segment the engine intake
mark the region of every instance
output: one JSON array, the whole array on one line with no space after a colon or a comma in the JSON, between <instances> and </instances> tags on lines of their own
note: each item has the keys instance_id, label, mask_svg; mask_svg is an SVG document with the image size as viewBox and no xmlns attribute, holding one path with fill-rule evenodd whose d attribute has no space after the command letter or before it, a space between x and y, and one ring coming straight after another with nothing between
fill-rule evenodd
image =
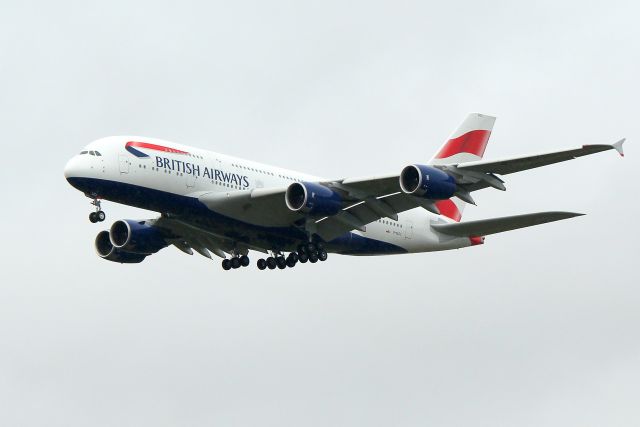
<instances>
[{"instance_id":1,"label":"engine intake","mask_svg":"<svg viewBox=\"0 0 640 427\"><path fill-rule=\"evenodd\" d=\"M146 255L126 252L114 247L110 239L110 235L109 231L102 231L97 236L95 240L95 247L98 254L101 258L114 262L125 263L141 263L146 257Z\"/></svg>"},{"instance_id":2,"label":"engine intake","mask_svg":"<svg viewBox=\"0 0 640 427\"><path fill-rule=\"evenodd\" d=\"M164 239L163 233L156 227L147 224L143 221L123 220L119 220L114 223L109 231L110 242L114 247L123 251L131 253L147 255L155 253L162 249L168 245Z\"/></svg>"},{"instance_id":3,"label":"engine intake","mask_svg":"<svg viewBox=\"0 0 640 427\"><path fill-rule=\"evenodd\" d=\"M404 193L435 200L443 200L451 198L457 192L457 185L454 177L451 176L439 169L430 166L422 165L411 165L404 168L400 175L399 181L401 189Z\"/></svg>"},{"instance_id":4,"label":"engine intake","mask_svg":"<svg viewBox=\"0 0 640 427\"><path fill-rule=\"evenodd\" d=\"M342 200L339 194L327 187L316 183L305 182L301 183L293 183L287 189L285 196L286 206L293 211L315 216L329 216L337 214L342 208Z\"/></svg>"}]
</instances>

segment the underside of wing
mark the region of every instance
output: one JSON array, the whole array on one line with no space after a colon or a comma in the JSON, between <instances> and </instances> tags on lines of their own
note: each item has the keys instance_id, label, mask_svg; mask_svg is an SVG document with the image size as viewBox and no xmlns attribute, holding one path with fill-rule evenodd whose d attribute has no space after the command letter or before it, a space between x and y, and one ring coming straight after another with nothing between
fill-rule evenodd
<instances>
[{"instance_id":1,"label":"underside of wing","mask_svg":"<svg viewBox=\"0 0 640 427\"><path fill-rule=\"evenodd\" d=\"M365 200L354 205L333 216L324 218L317 222L317 229L316 233L325 240L329 241L349 231L353 230L366 231L366 225L376 221L382 218L388 218L394 220L398 219L397 214L421 206L421 202L414 197L408 196L403 193L396 193L391 195Z\"/></svg>"},{"instance_id":2,"label":"underside of wing","mask_svg":"<svg viewBox=\"0 0 640 427\"><path fill-rule=\"evenodd\" d=\"M257 189L250 191L237 191L220 193L216 192L210 192L199 196L199 200L211 210L228 217L237 219L250 224L271 227L289 226L304 217L300 213L290 210L285 203L286 188L273 188L269 189Z\"/></svg>"},{"instance_id":3,"label":"underside of wing","mask_svg":"<svg viewBox=\"0 0 640 427\"><path fill-rule=\"evenodd\" d=\"M194 251L207 258L212 258L211 253L221 258L226 258L226 254L246 254L249 249L267 253L265 249L236 241L224 236L213 233L208 230L184 220L172 218L162 217L156 220L154 225L159 228L165 230L170 233L173 237L165 240L180 250L191 255Z\"/></svg>"},{"instance_id":4,"label":"underside of wing","mask_svg":"<svg viewBox=\"0 0 640 427\"><path fill-rule=\"evenodd\" d=\"M287 188L258 189L250 191L240 191L220 193L211 192L200 195L198 199L212 211L250 224L268 227L300 226L305 228L327 240L356 229L364 230L365 225L384 217L397 220L397 214L420 206L436 211L435 204L400 192L397 175L329 181L315 183L293 183ZM300 192L300 197L318 199L310 202L306 199L300 201L302 208L298 209L292 205L298 202L293 199L297 196L288 193L292 187ZM330 198L332 210L324 209L322 197ZM315 210L322 212L329 211L326 215L315 214Z\"/></svg>"}]
</instances>

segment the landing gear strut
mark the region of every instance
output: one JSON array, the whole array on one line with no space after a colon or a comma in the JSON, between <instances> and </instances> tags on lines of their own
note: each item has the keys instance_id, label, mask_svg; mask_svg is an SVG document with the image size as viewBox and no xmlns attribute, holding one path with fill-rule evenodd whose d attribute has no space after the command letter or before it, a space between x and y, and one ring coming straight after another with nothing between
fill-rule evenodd
<instances>
[{"instance_id":1,"label":"landing gear strut","mask_svg":"<svg viewBox=\"0 0 640 427\"><path fill-rule=\"evenodd\" d=\"M105 220L106 216L105 212L101 210L101 202L100 200L96 198L90 203L95 206L95 211L90 213L89 215L89 219L91 223L101 222Z\"/></svg>"}]
</instances>

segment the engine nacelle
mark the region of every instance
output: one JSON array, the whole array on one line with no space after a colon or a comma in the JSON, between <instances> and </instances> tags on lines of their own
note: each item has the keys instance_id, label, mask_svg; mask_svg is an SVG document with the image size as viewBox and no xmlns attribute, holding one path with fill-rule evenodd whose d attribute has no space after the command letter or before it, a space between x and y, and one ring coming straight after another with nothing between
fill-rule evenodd
<instances>
[{"instance_id":1,"label":"engine nacelle","mask_svg":"<svg viewBox=\"0 0 640 427\"><path fill-rule=\"evenodd\" d=\"M293 183L287 189L285 199L287 207L291 210L314 216L329 216L337 214L343 208L341 196L331 189L316 183L304 182L302 183Z\"/></svg>"},{"instance_id":2,"label":"engine nacelle","mask_svg":"<svg viewBox=\"0 0 640 427\"><path fill-rule=\"evenodd\" d=\"M161 231L157 228L142 221L124 220L119 220L114 223L111 228L109 234L111 243L115 248L125 252L137 254L147 255L155 253L168 246Z\"/></svg>"},{"instance_id":3,"label":"engine nacelle","mask_svg":"<svg viewBox=\"0 0 640 427\"><path fill-rule=\"evenodd\" d=\"M95 247L98 254L101 258L114 262L125 263L139 263L145 259L147 255L124 252L114 247L110 239L109 231L102 231L97 236L95 240Z\"/></svg>"},{"instance_id":4,"label":"engine nacelle","mask_svg":"<svg viewBox=\"0 0 640 427\"><path fill-rule=\"evenodd\" d=\"M404 168L400 175L399 181L401 189L404 193L435 200L443 200L451 198L457 190L457 185L454 177L451 176L439 169L430 166L422 165L411 165Z\"/></svg>"}]
</instances>

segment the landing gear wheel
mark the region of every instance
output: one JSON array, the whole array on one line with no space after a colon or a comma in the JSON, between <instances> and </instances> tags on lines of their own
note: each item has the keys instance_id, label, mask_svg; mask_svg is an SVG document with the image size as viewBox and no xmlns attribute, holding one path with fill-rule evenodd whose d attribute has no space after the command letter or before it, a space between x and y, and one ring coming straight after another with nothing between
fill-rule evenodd
<instances>
[{"instance_id":1,"label":"landing gear wheel","mask_svg":"<svg viewBox=\"0 0 640 427\"><path fill-rule=\"evenodd\" d=\"M250 264L250 260L248 256L246 255L242 255L240 258L240 263L242 267L246 267Z\"/></svg>"},{"instance_id":2,"label":"landing gear wheel","mask_svg":"<svg viewBox=\"0 0 640 427\"><path fill-rule=\"evenodd\" d=\"M267 267L271 270L275 269L277 265L276 260L272 257L268 257L266 261Z\"/></svg>"},{"instance_id":3,"label":"landing gear wheel","mask_svg":"<svg viewBox=\"0 0 640 427\"><path fill-rule=\"evenodd\" d=\"M316 252L316 245L315 245L312 243L308 243L305 248L305 252L310 255Z\"/></svg>"},{"instance_id":4,"label":"landing gear wheel","mask_svg":"<svg viewBox=\"0 0 640 427\"><path fill-rule=\"evenodd\" d=\"M291 268L295 267L296 263L292 258L288 257L286 261L286 266L290 268Z\"/></svg>"},{"instance_id":5,"label":"landing gear wheel","mask_svg":"<svg viewBox=\"0 0 640 427\"><path fill-rule=\"evenodd\" d=\"M234 269L236 269L240 267L241 266L240 259L236 257L235 257L231 259L231 267Z\"/></svg>"},{"instance_id":6,"label":"landing gear wheel","mask_svg":"<svg viewBox=\"0 0 640 427\"><path fill-rule=\"evenodd\" d=\"M314 263L316 263L318 260L318 255L314 252L309 255L309 262Z\"/></svg>"},{"instance_id":7,"label":"landing gear wheel","mask_svg":"<svg viewBox=\"0 0 640 427\"><path fill-rule=\"evenodd\" d=\"M309 260L309 256L306 253L302 252L304 253L299 254L299 262L304 264L305 263Z\"/></svg>"},{"instance_id":8,"label":"landing gear wheel","mask_svg":"<svg viewBox=\"0 0 640 427\"><path fill-rule=\"evenodd\" d=\"M227 271L231 269L232 268L230 260L226 259L225 258L222 262L222 266L223 270Z\"/></svg>"},{"instance_id":9,"label":"landing gear wheel","mask_svg":"<svg viewBox=\"0 0 640 427\"><path fill-rule=\"evenodd\" d=\"M286 261L284 257L280 256L279 255L276 259L277 267L280 269L285 269L286 267Z\"/></svg>"},{"instance_id":10,"label":"landing gear wheel","mask_svg":"<svg viewBox=\"0 0 640 427\"><path fill-rule=\"evenodd\" d=\"M259 270L265 270L267 267L267 262L263 259L262 258L257 261L257 266Z\"/></svg>"},{"instance_id":11,"label":"landing gear wheel","mask_svg":"<svg viewBox=\"0 0 640 427\"><path fill-rule=\"evenodd\" d=\"M317 254L319 262L320 261L326 261L328 257L328 253L323 249L319 249Z\"/></svg>"},{"instance_id":12,"label":"landing gear wheel","mask_svg":"<svg viewBox=\"0 0 640 427\"><path fill-rule=\"evenodd\" d=\"M292 252L288 255L287 260L291 259L294 264L299 260L299 257L297 253L296 252Z\"/></svg>"},{"instance_id":13,"label":"landing gear wheel","mask_svg":"<svg viewBox=\"0 0 640 427\"><path fill-rule=\"evenodd\" d=\"M91 213L90 212L89 218L92 223L101 222L105 220L106 216L104 212L102 211L101 206L101 201L97 198L93 198L91 205L95 206L95 211Z\"/></svg>"}]
</instances>

